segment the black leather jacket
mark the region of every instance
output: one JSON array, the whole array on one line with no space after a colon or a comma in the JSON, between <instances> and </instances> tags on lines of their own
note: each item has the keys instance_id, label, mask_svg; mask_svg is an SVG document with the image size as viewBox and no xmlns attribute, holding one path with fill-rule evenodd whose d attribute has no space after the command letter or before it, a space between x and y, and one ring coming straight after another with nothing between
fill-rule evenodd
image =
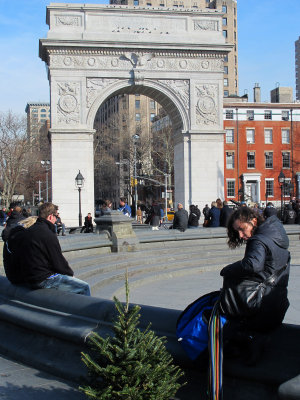
<instances>
[{"instance_id":1,"label":"black leather jacket","mask_svg":"<svg viewBox=\"0 0 300 400\"><path fill-rule=\"evenodd\" d=\"M247 240L245 254L243 259L227 266L221 270L221 275L225 278L234 281L246 279L253 279L261 282L278 270L287 265L285 271L280 274L280 278L277 283L272 293L272 298L264 300L260 314L259 324L268 326L275 325L282 322L289 303L287 296L287 289L289 277L290 254L288 250L289 240L284 228L279 219L275 216L271 216L257 228L253 236Z\"/></svg>"}]
</instances>

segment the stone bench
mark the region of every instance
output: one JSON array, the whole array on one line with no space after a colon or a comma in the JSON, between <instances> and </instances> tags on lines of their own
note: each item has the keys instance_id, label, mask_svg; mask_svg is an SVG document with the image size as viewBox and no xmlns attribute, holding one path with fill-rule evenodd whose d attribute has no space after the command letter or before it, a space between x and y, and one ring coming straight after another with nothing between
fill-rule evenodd
<instances>
[{"instance_id":1,"label":"stone bench","mask_svg":"<svg viewBox=\"0 0 300 400\"><path fill-rule=\"evenodd\" d=\"M87 339L92 332L98 332L101 336L112 335L112 322L116 314L114 303L111 301L47 289L32 291L28 289L11 285L5 277L0 277L0 318L1 322L0 339L0 352L13 357L18 360L61 377L77 381L87 372L80 358L80 351L87 351ZM300 354L299 341L300 327L286 324L273 332L261 362L256 367L247 367L235 360L224 360L224 399L260 399L269 400L278 398L278 387L280 399L296 399L295 394L300 397L299 380L299 366ZM167 337L167 347L177 364L184 368L189 383L179 391L177 397L181 400L191 400L205 396L207 380L206 373L198 371L196 365L187 358L175 336L175 327L180 311L146 306L142 306L141 313L140 328L145 329L151 321L151 327L158 335Z\"/></svg>"}]
</instances>

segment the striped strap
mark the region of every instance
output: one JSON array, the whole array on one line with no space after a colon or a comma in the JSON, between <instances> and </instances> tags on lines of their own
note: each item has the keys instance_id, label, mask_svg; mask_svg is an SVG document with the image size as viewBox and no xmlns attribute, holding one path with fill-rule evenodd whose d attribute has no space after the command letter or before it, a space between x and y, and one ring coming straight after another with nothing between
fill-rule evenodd
<instances>
[{"instance_id":1,"label":"striped strap","mask_svg":"<svg viewBox=\"0 0 300 400\"><path fill-rule=\"evenodd\" d=\"M219 305L219 301L217 301L214 306L211 315L208 327L209 339L208 347L209 353L209 375L208 392L209 400L222 400L223 396L223 339L222 330L223 326L220 318Z\"/></svg>"}]
</instances>

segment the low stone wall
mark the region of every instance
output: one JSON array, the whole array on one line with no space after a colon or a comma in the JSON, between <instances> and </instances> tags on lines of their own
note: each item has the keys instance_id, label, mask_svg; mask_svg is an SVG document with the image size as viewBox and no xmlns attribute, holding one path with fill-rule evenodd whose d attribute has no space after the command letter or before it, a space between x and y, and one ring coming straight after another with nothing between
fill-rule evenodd
<instances>
[{"instance_id":1,"label":"low stone wall","mask_svg":"<svg viewBox=\"0 0 300 400\"><path fill-rule=\"evenodd\" d=\"M1 322L0 339L0 353L12 356L18 360L61 377L77 381L87 372L80 358L80 351L87 351L87 341L90 334L97 331L101 336L112 335L112 324L116 314L113 302L96 298L88 297L46 289L31 291L25 288L14 286L9 283L6 278L0 276L0 318ZM300 354L299 343L300 326L284 325L272 333L262 360L256 367L247 367L236 360L225 360L224 399L241 399L245 400L258 399L270 400L278 398L278 386L298 375ZM175 327L180 311L146 306L142 306L141 312L140 329L146 328L151 321L151 327L158 335L167 337L167 347L173 356L176 363L180 365L185 369L188 383L178 394L178 398L182 400L191 400L200 398L205 395L206 387L206 369L201 374L197 366L187 358L175 336ZM298 397L288 397L286 388L281 398L286 399Z\"/></svg>"}]
</instances>

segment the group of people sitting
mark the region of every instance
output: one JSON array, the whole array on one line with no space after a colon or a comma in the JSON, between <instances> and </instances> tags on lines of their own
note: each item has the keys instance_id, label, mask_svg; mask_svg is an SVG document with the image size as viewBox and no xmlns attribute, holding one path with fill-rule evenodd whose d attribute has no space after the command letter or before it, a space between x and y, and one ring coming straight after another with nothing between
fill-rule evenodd
<instances>
[{"instance_id":1,"label":"group of people sitting","mask_svg":"<svg viewBox=\"0 0 300 400\"><path fill-rule=\"evenodd\" d=\"M12 284L21 285L33 289L47 288L71 292L90 296L90 288L88 283L74 277L74 273L62 253L60 245L57 236L56 228L57 214L58 206L48 202L40 206L38 212L38 217L32 216L25 218L22 214L20 207L16 206L7 221L5 227L2 232L2 238L4 242L3 253L3 259L5 272L7 277Z\"/></svg>"}]
</instances>

